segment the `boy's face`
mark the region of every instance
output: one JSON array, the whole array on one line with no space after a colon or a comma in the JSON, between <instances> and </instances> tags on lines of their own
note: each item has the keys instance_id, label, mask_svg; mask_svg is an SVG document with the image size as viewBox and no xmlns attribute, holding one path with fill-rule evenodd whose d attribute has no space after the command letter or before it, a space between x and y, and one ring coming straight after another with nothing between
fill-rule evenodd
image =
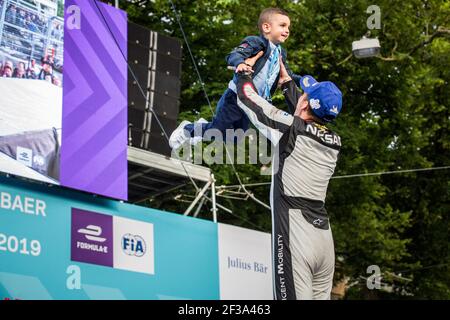
<instances>
[{"instance_id":1,"label":"boy's face","mask_svg":"<svg viewBox=\"0 0 450 320\"><path fill-rule=\"evenodd\" d=\"M274 14L268 23L264 23L262 26L264 33L267 39L271 41L272 43L277 44L283 43L288 38L289 34L290 20L287 16L279 14Z\"/></svg>"}]
</instances>

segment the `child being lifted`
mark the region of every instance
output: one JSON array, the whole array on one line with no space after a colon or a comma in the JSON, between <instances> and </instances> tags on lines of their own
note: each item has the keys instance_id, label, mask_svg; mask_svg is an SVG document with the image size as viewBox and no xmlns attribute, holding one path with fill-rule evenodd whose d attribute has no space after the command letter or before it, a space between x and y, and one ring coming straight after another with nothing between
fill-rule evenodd
<instances>
[{"instance_id":1,"label":"child being lifted","mask_svg":"<svg viewBox=\"0 0 450 320\"><path fill-rule=\"evenodd\" d=\"M228 65L236 68L236 73L243 71L252 72L254 84L259 95L270 102L272 95L277 87L280 74L280 56L289 74L296 84L300 87L300 76L293 74L286 62L286 51L281 46L289 36L290 19L284 10L277 8L268 8L263 10L259 16L258 25L260 36L247 36L226 58ZM181 122L177 129L170 136L169 143L172 149L177 149L185 143L195 144L202 140L203 134L209 129L217 129L221 131L224 137L227 129L240 129L247 130L249 126L249 119L237 104L236 86L237 78L235 74L218 103L213 120L209 122L202 118L193 123L186 120ZM294 110L289 110L292 114Z\"/></svg>"}]
</instances>

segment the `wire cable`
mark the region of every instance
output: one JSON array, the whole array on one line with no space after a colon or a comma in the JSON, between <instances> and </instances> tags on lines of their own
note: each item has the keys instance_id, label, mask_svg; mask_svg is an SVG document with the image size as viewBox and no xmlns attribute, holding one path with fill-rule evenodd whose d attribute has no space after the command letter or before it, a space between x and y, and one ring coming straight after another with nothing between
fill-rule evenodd
<instances>
[{"instance_id":1,"label":"wire cable","mask_svg":"<svg viewBox=\"0 0 450 320\"><path fill-rule=\"evenodd\" d=\"M120 47L119 43L118 43L116 38L111 30L107 21L102 11L98 5L97 1L93 1L103 20L108 30L123 58L126 63L129 70L146 102L149 102L142 88L142 87L133 71L128 61ZM149 111L151 111L153 116L156 120L168 142L169 142L169 138L156 113L153 109L153 106L149 106ZM182 161L180 162L186 174L195 188L197 193L199 192L199 188L187 170Z\"/></svg>"},{"instance_id":2,"label":"wire cable","mask_svg":"<svg viewBox=\"0 0 450 320\"><path fill-rule=\"evenodd\" d=\"M178 23L185 42L190 55L192 61L198 77L212 115L214 116L214 112L205 87L200 73L197 67L197 64L194 57L182 25L181 20L176 12L176 8L172 0L169 0L173 10L176 19ZM255 197L252 193L247 190L241 180L240 176L235 167L233 159L229 153L228 149L225 148L226 153L230 161L232 168L240 186L241 186L244 192L253 200L267 209L271 211L270 206ZM226 147L225 142L223 143Z\"/></svg>"},{"instance_id":3,"label":"wire cable","mask_svg":"<svg viewBox=\"0 0 450 320\"><path fill-rule=\"evenodd\" d=\"M121 49L104 16L101 10L95 0L94 0L95 6L96 4L97 9L100 13L105 24L117 47L125 61L129 70L137 84L141 93L144 98L146 102L149 102L136 76L130 66L127 59ZM154 111L151 105L149 110L153 113L153 114L165 136L169 143L169 138L158 117ZM197 186L185 167L182 161L180 162L186 174L195 188L197 193L200 191L199 187ZM241 219L243 221L248 223L258 229L261 230L258 226L251 222L230 212L229 213L237 218ZM211 200L206 196L204 197L209 200ZM218 207L222 207L218 204L217 205Z\"/></svg>"},{"instance_id":4,"label":"wire cable","mask_svg":"<svg viewBox=\"0 0 450 320\"><path fill-rule=\"evenodd\" d=\"M441 170L450 169L450 166L445 166L441 167L421 168L414 169L398 170L390 171L386 171L371 173L366 173L356 174L346 175L333 177L330 179L335 179L352 178L357 177L374 176L379 175L396 174L401 173L420 172L424 171Z\"/></svg>"},{"instance_id":5,"label":"wire cable","mask_svg":"<svg viewBox=\"0 0 450 320\"><path fill-rule=\"evenodd\" d=\"M194 57L185 33L181 23L181 21L176 11L176 9L174 3L170 0L169 1L171 5L175 16L178 23L185 42L192 61L193 65L198 77L205 97L208 103L208 105L212 114L214 115L214 112L212 108L210 100L205 87L200 73L197 66L196 61Z\"/></svg>"},{"instance_id":6,"label":"wire cable","mask_svg":"<svg viewBox=\"0 0 450 320\"><path fill-rule=\"evenodd\" d=\"M371 176L382 175L395 174L404 173L419 172L439 170L445 170L450 169L450 166L440 166L442 167L420 168L412 169L398 170L390 171L386 171L371 173L365 173L345 175L331 177L331 179L340 179ZM245 186L250 187L262 186L271 184L271 182L260 182L262 183L245 184ZM221 189L234 188L239 188L241 185L224 185L217 188Z\"/></svg>"}]
</instances>

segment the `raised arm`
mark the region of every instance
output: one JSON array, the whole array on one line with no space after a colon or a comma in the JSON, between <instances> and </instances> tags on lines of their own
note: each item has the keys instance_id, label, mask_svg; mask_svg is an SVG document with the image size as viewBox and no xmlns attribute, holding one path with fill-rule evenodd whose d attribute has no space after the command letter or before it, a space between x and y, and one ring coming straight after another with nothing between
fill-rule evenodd
<instances>
[{"instance_id":1,"label":"raised arm","mask_svg":"<svg viewBox=\"0 0 450 320\"><path fill-rule=\"evenodd\" d=\"M280 64L280 74L279 85L281 85L281 89L283 94L290 113L294 114L296 109L297 103L301 95L301 93L295 83L288 71L285 65L281 59Z\"/></svg>"},{"instance_id":2,"label":"raised arm","mask_svg":"<svg viewBox=\"0 0 450 320\"><path fill-rule=\"evenodd\" d=\"M290 68L287 62L287 54L285 50L282 50L282 60L285 66L286 71L298 87L300 87L300 82L301 76L294 73Z\"/></svg>"},{"instance_id":3,"label":"raised arm","mask_svg":"<svg viewBox=\"0 0 450 320\"><path fill-rule=\"evenodd\" d=\"M276 145L284 133L289 130L295 117L286 112L276 108L264 99L260 97L255 89L251 76L239 73L238 76L237 90L238 98L238 105L246 114L255 127L270 140Z\"/></svg>"}]
</instances>

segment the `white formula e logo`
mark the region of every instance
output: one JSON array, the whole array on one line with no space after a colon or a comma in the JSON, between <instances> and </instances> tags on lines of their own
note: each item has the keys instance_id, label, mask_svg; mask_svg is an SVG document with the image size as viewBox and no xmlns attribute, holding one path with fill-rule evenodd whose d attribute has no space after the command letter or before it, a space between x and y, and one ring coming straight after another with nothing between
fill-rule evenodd
<instances>
[{"instance_id":1,"label":"white formula e logo","mask_svg":"<svg viewBox=\"0 0 450 320\"><path fill-rule=\"evenodd\" d=\"M32 167L32 165L33 151L30 149L18 146L17 145L16 152L16 160L21 163L29 167Z\"/></svg>"},{"instance_id":2,"label":"white formula e logo","mask_svg":"<svg viewBox=\"0 0 450 320\"><path fill-rule=\"evenodd\" d=\"M99 237L102 233L102 228L99 226L93 225L89 225L84 228L80 229L78 229L78 233L85 234L83 235L87 238L86 239L97 242L102 242L106 241L106 238L100 237Z\"/></svg>"}]
</instances>

